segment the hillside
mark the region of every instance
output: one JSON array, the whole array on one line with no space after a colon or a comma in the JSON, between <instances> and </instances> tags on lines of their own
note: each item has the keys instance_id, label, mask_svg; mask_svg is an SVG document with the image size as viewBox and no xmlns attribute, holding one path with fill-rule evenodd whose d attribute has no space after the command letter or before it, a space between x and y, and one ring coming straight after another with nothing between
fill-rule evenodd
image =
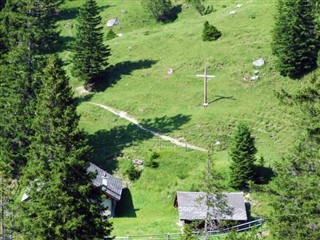
<instances>
[{"instance_id":1,"label":"hillside","mask_svg":"<svg viewBox=\"0 0 320 240\"><path fill-rule=\"evenodd\" d=\"M204 148L219 140L221 145L214 155L218 169L223 172L228 172L229 159L227 152L229 141L238 122L244 121L252 128L258 150L257 157L263 156L269 166L288 152L295 141L297 133L293 111L279 104L274 92L284 88L293 90L299 87L303 81L294 81L280 76L274 69L274 59L270 47L275 1L248 0L241 2L230 0L208 1L213 3L216 11L206 16L200 16L194 9L183 4L181 0L173 1L178 12L176 20L172 23L160 24L151 19L143 10L138 0L99 0L104 25L110 19L116 17L121 23L112 29L122 36L105 42L111 47L110 67L105 86L100 86L100 91L84 95L77 90L83 85L80 81L71 77L71 83L79 103L78 110L81 115L81 125L89 134L90 142L94 148L94 161L100 166L119 175L127 160L148 158L150 148L160 152L159 167L155 169L146 168L142 173L140 179L132 183L128 183L129 189L124 192L124 197L129 200L122 203L118 218L114 218L114 234L119 235L175 232L179 231L177 210L173 208L174 193L178 190L196 190L203 169L207 154L174 146L138 129L132 124L103 109L87 103L92 102L106 105L134 116L144 126L167 135ZM84 1L66 1L61 12L60 28L65 44L61 55L66 64L66 70L70 71L71 53L70 43L74 36L74 26L77 9ZM222 37L214 42L203 42L200 37L205 19L222 31ZM203 73L204 66L209 66L209 73L217 77L209 81L208 91L209 99L209 107L203 108L203 80L195 75ZM254 75L253 61L260 58L266 60L266 65L259 69L259 77L257 81L245 81L244 78ZM266 214L268 210L255 207L265 203L262 196L258 196L252 209L255 214ZM173 75L166 74L169 68L173 68ZM230 14L234 9L236 14ZM109 30L104 28L105 34Z\"/></svg>"}]
</instances>

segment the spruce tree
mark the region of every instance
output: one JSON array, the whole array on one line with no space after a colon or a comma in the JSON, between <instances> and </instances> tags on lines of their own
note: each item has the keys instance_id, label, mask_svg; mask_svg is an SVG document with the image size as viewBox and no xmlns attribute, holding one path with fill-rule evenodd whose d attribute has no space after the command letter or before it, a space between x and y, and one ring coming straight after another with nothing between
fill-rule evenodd
<instances>
[{"instance_id":1,"label":"spruce tree","mask_svg":"<svg viewBox=\"0 0 320 240\"><path fill-rule=\"evenodd\" d=\"M0 150L2 170L9 171L12 177L16 178L20 175L20 170L26 162L25 154L30 143L30 136L32 136L31 121L34 115L37 91L39 91L41 84L40 77L46 61L46 55L53 52L56 48L59 41L55 23L56 19L55 14L56 10L59 5L59 1L51 1L47 0L34 2L29 0L12 0L7 2L1 12L0 23L0 38L0 44L3 44L4 49L0 54L2 57L0 63L0 133Z\"/></svg>"},{"instance_id":2,"label":"spruce tree","mask_svg":"<svg viewBox=\"0 0 320 240\"><path fill-rule=\"evenodd\" d=\"M290 155L285 157L282 161L277 163L275 167L276 177L272 183L270 190L274 196L272 204L273 210L269 222L272 235L277 239L320 239L320 229L319 206L320 191L318 184L320 177L320 164L319 160L320 156L319 152L320 140L320 103L320 81L316 76L296 93L290 93L283 91L279 96L281 101L296 109L300 109L300 113L297 117L300 130L301 128L299 144L295 147Z\"/></svg>"},{"instance_id":3,"label":"spruce tree","mask_svg":"<svg viewBox=\"0 0 320 240\"><path fill-rule=\"evenodd\" d=\"M110 57L110 50L107 46L103 44L103 36L101 24L101 18L99 15L99 10L95 0L86 0L78 15L77 20L78 22L77 27L76 38L74 42L74 46L75 54L73 58L73 75L83 80L86 86L96 83L103 80L103 73L108 64L107 61L109 55Z\"/></svg>"},{"instance_id":4,"label":"spruce tree","mask_svg":"<svg viewBox=\"0 0 320 240\"><path fill-rule=\"evenodd\" d=\"M277 67L281 75L292 77L298 77L302 74L306 73L317 67L317 57L319 46L316 28L316 23L315 14L312 7L313 5L311 1L307 0L278 0L277 14L275 18L275 25L273 31L273 42L272 44L273 54L277 56Z\"/></svg>"},{"instance_id":5,"label":"spruce tree","mask_svg":"<svg viewBox=\"0 0 320 240\"><path fill-rule=\"evenodd\" d=\"M242 189L247 187L248 181L253 179L254 171L255 154L257 151L255 147L255 138L251 135L251 131L247 125L243 123L240 123L237 128L236 132L233 139L231 148L229 153L232 159L232 162L230 166L231 173L230 174L230 184L233 188L238 189Z\"/></svg>"},{"instance_id":6,"label":"spruce tree","mask_svg":"<svg viewBox=\"0 0 320 240\"><path fill-rule=\"evenodd\" d=\"M34 135L28 156L28 162L25 168L22 182L26 192L31 197L28 201L20 203L20 212L17 220L22 233L27 239L101 239L109 235L111 227L106 218L101 215L104 209L99 189L94 189L92 183L93 175L87 172L91 151L87 144L84 133L78 129L79 118L76 112L76 107L73 101L71 89L68 84L68 80L62 67L62 62L56 57L51 57L44 71L42 87L39 93L36 109L36 116L33 122Z\"/></svg>"},{"instance_id":7,"label":"spruce tree","mask_svg":"<svg viewBox=\"0 0 320 240\"><path fill-rule=\"evenodd\" d=\"M205 21L204 24L202 34L202 40L205 41L212 41L216 40L221 37L221 33L215 26L211 25L210 25L208 21Z\"/></svg>"}]
</instances>

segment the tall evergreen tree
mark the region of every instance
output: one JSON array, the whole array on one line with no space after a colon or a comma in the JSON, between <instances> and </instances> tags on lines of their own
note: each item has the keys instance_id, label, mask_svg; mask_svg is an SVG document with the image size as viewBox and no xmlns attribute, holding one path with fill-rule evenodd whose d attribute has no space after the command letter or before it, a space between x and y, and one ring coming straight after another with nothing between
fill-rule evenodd
<instances>
[{"instance_id":1,"label":"tall evergreen tree","mask_svg":"<svg viewBox=\"0 0 320 240\"><path fill-rule=\"evenodd\" d=\"M74 44L75 54L73 60L73 72L74 76L80 78L85 82L85 86L96 83L102 80L102 75L104 71L108 64L107 60L110 55L110 50L107 46L103 44L103 36L101 24L101 18L99 15L99 10L95 0L86 0L84 6L80 10L77 20L78 21L76 37Z\"/></svg>"},{"instance_id":2,"label":"tall evergreen tree","mask_svg":"<svg viewBox=\"0 0 320 240\"><path fill-rule=\"evenodd\" d=\"M102 238L110 234L111 227L106 218L100 214L106 209L103 207L99 189L93 189L92 181L93 175L87 172L91 152L88 146L83 132L78 129L78 122L79 118L76 113L76 107L73 102L71 89L62 67L62 62L56 57L51 57L44 71L43 81L36 108L36 116L33 122L34 135L28 156L28 162L24 170L23 182L30 199L20 204L21 208L19 219L22 234L28 239L87 239Z\"/></svg>"},{"instance_id":3,"label":"tall evergreen tree","mask_svg":"<svg viewBox=\"0 0 320 240\"><path fill-rule=\"evenodd\" d=\"M25 155L32 135L31 120L33 118L35 109L36 95L41 86L40 76L46 61L46 54L51 53L55 50L58 40L58 35L55 24L56 19L54 14L60 2L46 0L42 1L20 0L7 1L5 6L1 13L0 32L4 34L5 40L1 42L5 50L0 53L2 56L0 66L0 144L1 165L6 171L10 171L16 178L26 161Z\"/></svg>"},{"instance_id":4,"label":"tall evergreen tree","mask_svg":"<svg viewBox=\"0 0 320 240\"><path fill-rule=\"evenodd\" d=\"M273 41L272 46L273 52L277 57L277 68L282 76L296 77L313 69L317 66L317 57L319 49L319 46L316 28L315 13L312 6L313 6L312 1L308 0L278 0L277 14L275 18L275 25L273 31Z\"/></svg>"},{"instance_id":5,"label":"tall evergreen tree","mask_svg":"<svg viewBox=\"0 0 320 240\"><path fill-rule=\"evenodd\" d=\"M271 228L272 235L277 239L320 239L320 228L319 205L320 191L318 184L320 177L320 157L319 153L320 139L320 81L317 77L313 77L302 89L295 93L288 93L284 91L279 96L281 101L297 109L300 109L299 122L302 137L299 144L290 155L276 165L275 171L277 175L271 186L271 190L274 196L272 206L274 210L269 221Z\"/></svg>"},{"instance_id":6,"label":"tall evergreen tree","mask_svg":"<svg viewBox=\"0 0 320 240\"><path fill-rule=\"evenodd\" d=\"M251 135L251 131L247 125L243 123L240 123L237 128L232 144L230 151L230 155L232 159L232 162L230 166L231 173L230 174L230 184L233 188L240 189L247 187L248 181L253 179L254 171L255 154L257 151L255 147L255 138Z\"/></svg>"}]
</instances>

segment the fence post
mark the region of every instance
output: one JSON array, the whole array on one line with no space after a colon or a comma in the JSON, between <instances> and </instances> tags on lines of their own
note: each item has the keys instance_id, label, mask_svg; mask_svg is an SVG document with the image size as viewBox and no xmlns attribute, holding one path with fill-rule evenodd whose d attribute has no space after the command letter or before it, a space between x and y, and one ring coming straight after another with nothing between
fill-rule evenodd
<instances>
[{"instance_id":1,"label":"fence post","mask_svg":"<svg viewBox=\"0 0 320 240\"><path fill-rule=\"evenodd\" d=\"M170 240L170 235L171 234L167 233L167 240Z\"/></svg>"},{"instance_id":2,"label":"fence post","mask_svg":"<svg viewBox=\"0 0 320 240\"><path fill-rule=\"evenodd\" d=\"M129 240L130 239L130 235L127 235L127 238L125 239Z\"/></svg>"}]
</instances>

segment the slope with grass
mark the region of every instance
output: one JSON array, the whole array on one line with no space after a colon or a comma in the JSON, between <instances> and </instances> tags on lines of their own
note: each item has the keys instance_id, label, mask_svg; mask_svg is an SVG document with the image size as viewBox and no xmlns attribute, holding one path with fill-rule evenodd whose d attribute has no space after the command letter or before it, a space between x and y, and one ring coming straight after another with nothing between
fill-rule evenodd
<instances>
[{"instance_id":1,"label":"slope with grass","mask_svg":"<svg viewBox=\"0 0 320 240\"><path fill-rule=\"evenodd\" d=\"M124 202L119 205L119 218L113 219L116 235L158 233L178 231L177 222L178 218L177 211L173 207L174 192L178 190L196 190L205 165L206 153L175 147L169 143L163 142L132 124L87 102L93 102L113 107L135 117L142 125L155 131L205 148L217 141L222 142L214 155L217 160L217 168L227 176L229 163L227 151L230 137L239 121L245 121L253 130L253 134L256 138L257 156L264 156L268 165L288 152L296 140L298 130L295 124L294 110L289 110L284 106L280 105L274 94L282 88L290 90L298 89L304 80L294 81L280 76L274 69L274 60L270 47L275 1L248 0L242 2L242 7L236 7L237 1L223 0L213 2L216 11L206 16L199 16L194 9L183 4L182 0L173 1L176 6L177 18L174 22L166 24L158 24L145 13L138 0L98 0L104 24L110 19L117 16L121 23L113 28L114 32L123 36L105 42L111 46L110 66L106 78L106 84L99 86L99 91L83 96L75 90L75 94L79 103L78 110L81 115L81 125L89 134L90 142L94 148L94 161L100 166L121 176L125 162L136 158L146 159L152 148L160 152L159 167L154 169L145 168L140 178L134 182L127 182L128 188L125 192ZM61 14L60 26L65 45L61 50L61 55L66 64L66 69L70 75L72 58L70 42L74 36L75 16L78 8L84 2L81 0L65 1ZM213 42L202 42L201 37L203 23L207 20L222 32L221 38ZM203 72L204 66L209 66L209 74L215 74L216 78L209 81L208 91L209 97L209 107L202 107L203 81L195 76ZM255 74L252 62L259 58L264 58L266 65L259 69L259 80L252 82L243 80ZM71 84L76 89L84 83L71 77ZM257 206L263 205L263 198L258 196ZM253 207L253 212L268 214ZM171 67L174 71L170 76L166 73ZM231 10L236 10L236 14L229 14Z\"/></svg>"}]
</instances>

